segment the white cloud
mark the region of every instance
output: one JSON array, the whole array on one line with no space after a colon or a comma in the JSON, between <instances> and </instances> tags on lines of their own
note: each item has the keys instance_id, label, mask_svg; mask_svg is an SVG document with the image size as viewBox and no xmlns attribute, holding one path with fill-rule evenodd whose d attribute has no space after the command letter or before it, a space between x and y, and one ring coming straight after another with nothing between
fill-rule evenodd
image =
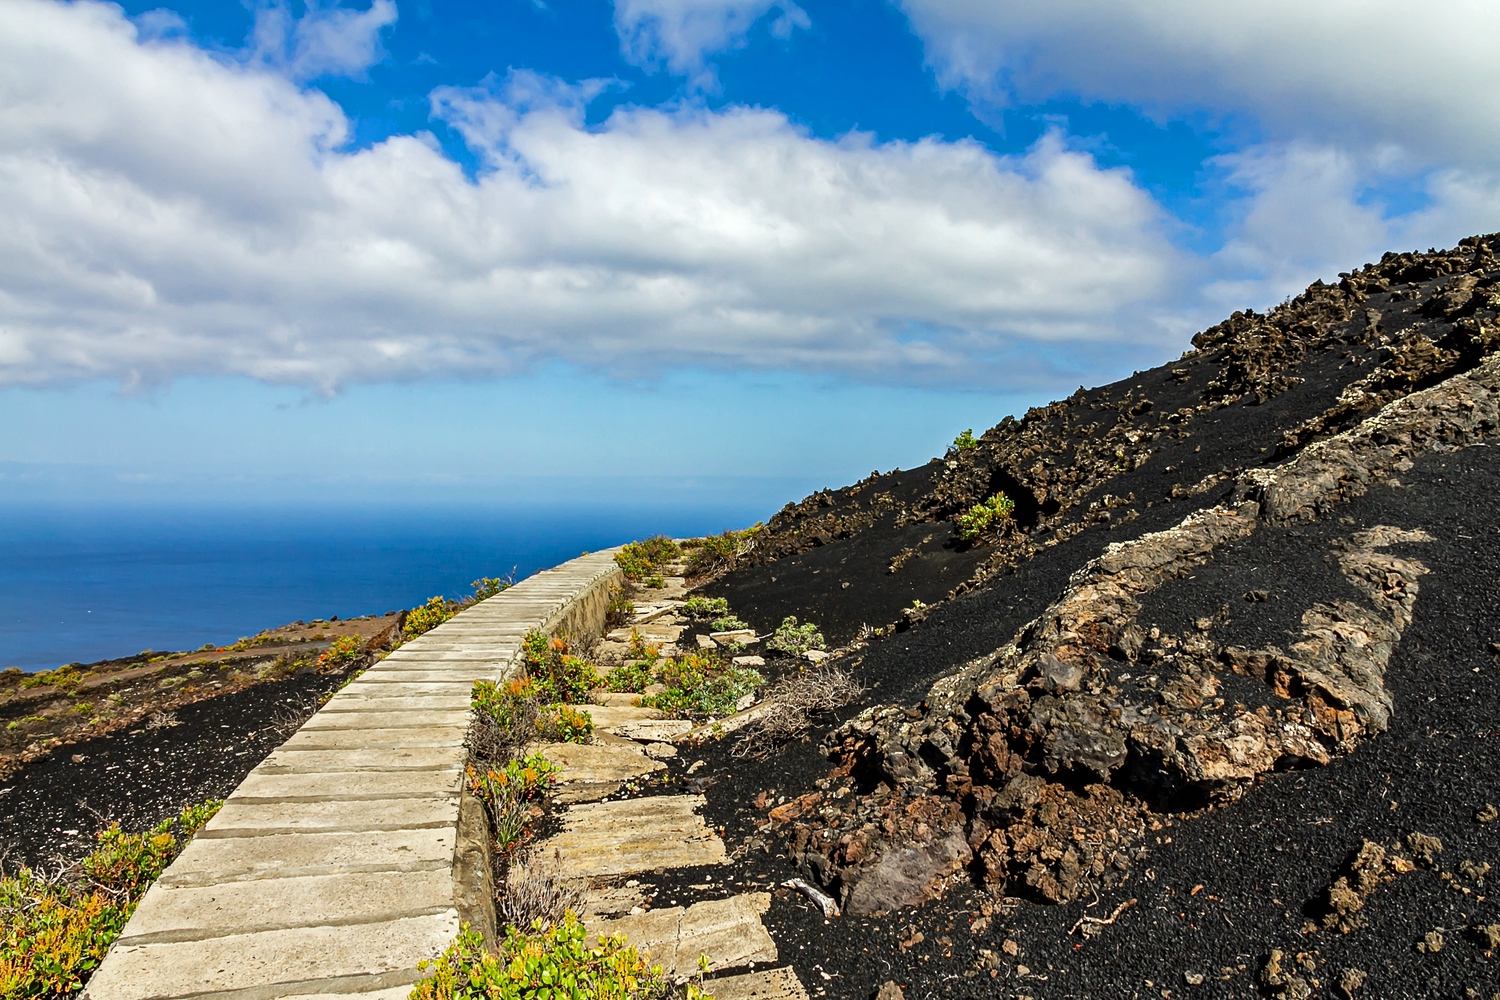
<instances>
[{"instance_id":1,"label":"white cloud","mask_svg":"<svg viewBox=\"0 0 1500 1000\"><path fill-rule=\"evenodd\" d=\"M615 26L625 58L640 66L666 66L672 73L709 80L704 63L708 56L742 46L751 28L766 15L776 13L770 29L777 38L788 38L795 29L811 26L807 13L792 0L615 0Z\"/></svg>"},{"instance_id":2,"label":"white cloud","mask_svg":"<svg viewBox=\"0 0 1500 1000\"><path fill-rule=\"evenodd\" d=\"M301 18L294 18L285 0L276 0L257 11L253 35L255 60L281 69L295 79L310 80L325 75L360 76L385 56L380 33L397 22L398 12L394 0L373 0L370 7L362 11L341 7L336 3L325 7L316 0L308 0L307 12Z\"/></svg>"},{"instance_id":3,"label":"white cloud","mask_svg":"<svg viewBox=\"0 0 1500 1000\"><path fill-rule=\"evenodd\" d=\"M1058 95L1134 104L1164 115L1198 112L1221 116L1250 116L1276 140L1326 142L1370 148L1393 142L1415 163L1496 163L1500 147L1500 5L1472 0L1434 0L1415 6L1405 0L1239 0L1210 3L1195 0L898 0L927 46L929 58L944 81L996 99L1030 101Z\"/></svg>"},{"instance_id":4,"label":"white cloud","mask_svg":"<svg viewBox=\"0 0 1500 1000\"><path fill-rule=\"evenodd\" d=\"M9 0L0 28L0 314L0 383L49 383L93 376L152 383L187 373L239 373L270 381L330 387L346 381L497 374L549 356L612 371L671 363L857 371L883 379L996 378L984 364L1029 339L1120 341L1122 315L1164 294L1176 256L1158 232L1159 210L1125 172L1105 170L1052 135L1020 157L999 157L971 142L877 143L862 135L819 141L770 110L619 110L600 126L584 127L580 108L592 89L520 73L503 92L449 89L434 93L434 111L463 131L485 163L472 180L426 136L399 136L358 152L342 148L348 126L334 103L265 69L217 60L181 40L143 42L114 6Z\"/></svg>"}]
</instances>

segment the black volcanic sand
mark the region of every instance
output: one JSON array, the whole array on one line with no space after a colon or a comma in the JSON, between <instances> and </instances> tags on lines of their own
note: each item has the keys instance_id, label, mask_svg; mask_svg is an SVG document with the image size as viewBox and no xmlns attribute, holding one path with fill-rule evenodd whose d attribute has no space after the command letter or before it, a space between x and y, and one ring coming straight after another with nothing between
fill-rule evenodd
<instances>
[{"instance_id":1,"label":"black volcanic sand","mask_svg":"<svg viewBox=\"0 0 1500 1000\"><path fill-rule=\"evenodd\" d=\"M976 936L969 929L989 895L959 881L941 899L877 919L825 919L795 893L778 897L766 921L782 950L815 995L868 998L888 978L905 986L909 997L1246 997L1266 992L1255 979L1272 947L1313 960L1314 996L1332 996L1341 971L1351 966L1369 974L1359 997L1489 997L1500 989L1500 959L1489 958L1466 927L1499 922L1500 822L1480 823L1475 811L1500 798L1500 659L1490 649L1500 637L1500 527L1493 513L1500 490L1500 449L1477 447L1424 459L1401 477L1404 487L1378 486L1325 522L1262 530L1222 552L1187 581L1153 594L1139 620L1175 626L1230 605L1229 626L1282 644L1295 621L1289 614L1348 585L1321 558L1337 540L1377 524L1426 529L1436 541L1404 544L1392 550L1427 565L1412 621L1385 677L1396 704L1390 730L1328 766L1272 775L1237 803L1201 813L1162 817L1172 824L1153 836L1125 883L1091 904L1050 905L1017 901ZM1067 573L1111 534L1064 558L1039 560L940 608L915 630L873 643L859 672L882 683L877 699L911 693L964 658L995 649L1060 590ZM775 789L777 801L810 791L831 764L807 741L765 762L731 759L728 742L697 749L715 780L707 789L709 822L724 829L731 851L748 846L741 869L751 881L774 884L798 874L780 838L755 829L765 818L750 803L759 791ZM1437 870L1419 868L1378 889L1366 906L1368 925L1348 934L1303 931L1328 886L1365 839L1387 843L1417 832L1441 838ZM1139 901L1091 941L1069 931L1081 915L1107 915L1131 897ZM1464 859L1494 865L1486 886L1456 872ZM1415 943L1440 927L1448 944L1439 954L1422 954ZM994 977L981 965L980 948L998 956ZM1267 590L1266 601L1245 601L1244 593ZM803 616L817 619L820 607L810 599ZM1013 958L1001 946L1008 937L1020 947Z\"/></svg>"},{"instance_id":2,"label":"black volcanic sand","mask_svg":"<svg viewBox=\"0 0 1500 1000\"><path fill-rule=\"evenodd\" d=\"M345 675L322 675L309 671L283 681L264 683L175 709L176 725L120 731L60 747L54 753L27 763L0 784L0 851L7 871L19 865L48 868L61 860L76 860L93 848L95 832L115 820L127 831L145 830L193 803L227 796L261 760L290 736L317 708L322 696L338 688Z\"/></svg>"},{"instance_id":3,"label":"black volcanic sand","mask_svg":"<svg viewBox=\"0 0 1500 1000\"><path fill-rule=\"evenodd\" d=\"M992 550L960 544L948 521L922 521L897 527L889 514L862 531L814 543L806 549L765 564L742 568L704 588L705 594L727 597L736 614L766 632L788 615L815 620L833 645L849 642L864 624L876 627L892 623L916 599L935 606L985 562ZM1196 483L1212 473L1276 464L1275 451L1283 433L1326 411L1348 384L1367 370L1366 351L1338 343L1309 357L1296 370L1304 381L1264 403L1242 402L1197 416L1187 438L1157 440L1151 458L1139 468L1121 472L1082 498L1068 524L1102 494L1137 497L1128 520L1086 528L1084 534L1037 558L1056 568L1031 571L1048 575L1042 607L1055 596L1070 571L1107 544L1170 526L1204 502L1204 497L1173 501L1172 487ZM1154 411L1168 412L1196 404L1218 368L1201 360L1189 363L1190 377L1173 376L1173 365L1151 370L1083 394L1081 405L1119 399L1130 393L1152 399ZM943 461L937 459L917 469L884 475L851 496L849 489L823 494L831 511L868 501L874 492L888 492L895 500L912 502L931 489L943 470ZM915 545L920 552L894 573L888 572L893 555ZM1029 491L1011 485L1007 495L1025 498ZM1044 545L1056 533L1044 529L1035 539ZM1030 527L1018 510L1017 523Z\"/></svg>"}]
</instances>

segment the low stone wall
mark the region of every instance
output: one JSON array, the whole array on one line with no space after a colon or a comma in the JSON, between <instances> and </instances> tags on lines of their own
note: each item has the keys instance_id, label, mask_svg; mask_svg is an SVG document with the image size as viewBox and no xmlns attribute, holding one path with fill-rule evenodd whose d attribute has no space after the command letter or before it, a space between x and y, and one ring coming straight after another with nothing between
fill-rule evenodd
<instances>
[{"instance_id":1,"label":"low stone wall","mask_svg":"<svg viewBox=\"0 0 1500 1000\"><path fill-rule=\"evenodd\" d=\"M316 995L365 1000L404 1000L421 961L438 955L466 921L493 938L494 921L483 809L462 793L470 689L477 678L502 679L514 669L522 638L532 629L597 635L603 625L610 589L620 577L609 551L586 555L523 581L398 649L352 682L251 773L148 893L85 991L94 1000L165 1000L190 996L253 1000Z\"/></svg>"}]
</instances>

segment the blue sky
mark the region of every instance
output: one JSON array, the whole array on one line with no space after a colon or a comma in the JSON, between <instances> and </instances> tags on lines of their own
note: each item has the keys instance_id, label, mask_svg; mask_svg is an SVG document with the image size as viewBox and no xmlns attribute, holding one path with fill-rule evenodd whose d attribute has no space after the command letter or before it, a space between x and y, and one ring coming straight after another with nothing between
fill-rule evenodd
<instances>
[{"instance_id":1,"label":"blue sky","mask_svg":"<svg viewBox=\"0 0 1500 1000\"><path fill-rule=\"evenodd\" d=\"M1201 4L1180 0L806 0L423 0L131 3L0 0L0 455L0 502L416 502L488 495L643 503L671 494L766 513L804 491L938 455L956 432L1180 354L1192 333L1240 307L1263 307L1391 249L1422 249L1500 227L1500 8L1451 0L1426 5L1420 20L1391 0Z\"/></svg>"}]
</instances>

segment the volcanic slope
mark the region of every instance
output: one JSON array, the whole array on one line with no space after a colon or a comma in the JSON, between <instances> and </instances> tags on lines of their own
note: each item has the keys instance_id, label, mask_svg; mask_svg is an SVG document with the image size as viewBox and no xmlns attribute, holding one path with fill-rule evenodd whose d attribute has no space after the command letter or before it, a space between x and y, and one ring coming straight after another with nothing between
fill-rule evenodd
<instances>
[{"instance_id":1,"label":"volcanic slope","mask_svg":"<svg viewBox=\"0 0 1500 1000\"><path fill-rule=\"evenodd\" d=\"M833 938L788 910L769 918L821 956L804 979L839 970L839 995L860 995L878 984L866 947L920 995L970 980L973 995L991 995L1000 976L1015 995L1308 995L1491 995L1500 985L1490 953L1500 944L1500 907L1486 898L1486 864L1500 868L1500 773L1489 745L1500 710L1500 600L1496 600L1500 473L1500 236L1441 252L1393 255L1262 315L1242 312L1199 336L1182 360L1000 423L971 448L924 467L817 494L778 513L738 567L708 587L763 630L790 613L817 621L840 643L874 624L846 658L871 694L822 736L823 767L803 748L738 770L708 797L713 820L747 836L773 828L786 860L842 901L847 926ZM1016 502L1014 517L970 543L959 541L952 519L999 490ZM809 803L773 821L748 805L757 785Z\"/></svg>"}]
</instances>

